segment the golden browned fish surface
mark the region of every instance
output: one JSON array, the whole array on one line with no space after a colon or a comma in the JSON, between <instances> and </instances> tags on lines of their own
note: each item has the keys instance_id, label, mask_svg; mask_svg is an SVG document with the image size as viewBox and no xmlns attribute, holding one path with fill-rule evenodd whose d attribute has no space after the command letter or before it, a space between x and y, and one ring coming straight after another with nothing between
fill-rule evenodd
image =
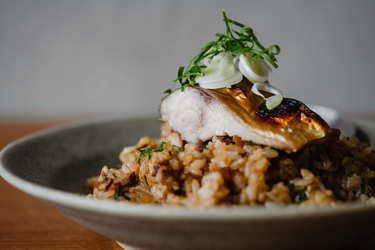
<instances>
[{"instance_id":1,"label":"golden browned fish surface","mask_svg":"<svg viewBox=\"0 0 375 250\"><path fill-rule=\"evenodd\" d=\"M250 91L251 86L248 82L244 81L229 88L225 88L212 90L195 87L187 87L185 91L177 90L162 101L161 108L161 117L162 121L166 122L175 130L180 133L185 140L189 142L194 143L207 140L214 136L235 135L239 136L244 140L251 141L255 143L269 146L289 152L295 152L305 145L312 142L316 143L339 136L339 131L335 129L330 128L326 122L318 115L312 111L303 103L295 99L285 98L281 104L272 110L267 109L263 99L255 95ZM267 92L263 95L269 95Z\"/></svg>"}]
</instances>

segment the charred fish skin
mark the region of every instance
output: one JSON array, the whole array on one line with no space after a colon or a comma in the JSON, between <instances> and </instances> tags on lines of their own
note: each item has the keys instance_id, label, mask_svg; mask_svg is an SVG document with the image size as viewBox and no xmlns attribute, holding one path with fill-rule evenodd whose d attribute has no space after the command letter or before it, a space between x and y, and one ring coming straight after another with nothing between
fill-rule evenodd
<instances>
[{"instance_id":1,"label":"charred fish skin","mask_svg":"<svg viewBox=\"0 0 375 250\"><path fill-rule=\"evenodd\" d=\"M327 124L325 120L321 118L318 114L314 112L306 105L300 101L295 99L289 98L284 98L281 104L277 107L269 111L264 103L260 104L255 114L261 119L268 122L272 122L283 126L293 119L299 118L302 123L311 124L315 124L321 127L325 132L325 136L321 138L315 139L305 145L309 145L312 143L320 143L328 141L333 141L338 139L340 135L340 130L332 128Z\"/></svg>"},{"instance_id":2,"label":"charred fish skin","mask_svg":"<svg viewBox=\"0 0 375 250\"><path fill-rule=\"evenodd\" d=\"M317 114L310 109L304 104L296 99L288 98L284 98L281 104L272 110L268 110L264 103L260 104L256 112L257 116L266 121L270 121L278 123L283 123L279 121L288 121L292 119L296 116L302 114L308 118L312 119L320 124L324 127L329 128L328 124Z\"/></svg>"}]
</instances>

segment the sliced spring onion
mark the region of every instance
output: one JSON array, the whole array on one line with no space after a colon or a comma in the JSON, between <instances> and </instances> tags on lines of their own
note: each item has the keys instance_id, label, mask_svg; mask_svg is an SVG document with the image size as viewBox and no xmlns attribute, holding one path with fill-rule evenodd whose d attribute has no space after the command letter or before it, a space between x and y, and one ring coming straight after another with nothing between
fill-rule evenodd
<instances>
[{"instance_id":1,"label":"sliced spring onion","mask_svg":"<svg viewBox=\"0 0 375 250\"><path fill-rule=\"evenodd\" d=\"M266 106L268 110L270 110L276 107L282 102L283 98L282 92L278 89L274 87L269 84L265 83L259 83L257 82L253 84L251 91L255 94L262 97L265 101L266 99ZM273 96L267 98L259 91L265 91L274 94Z\"/></svg>"},{"instance_id":2,"label":"sliced spring onion","mask_svg":"<svg viewBox=\"0 0 375 250\"><path fill-rule=\"evenodd\" d=\"M278 94L276 95L274 95L268 98L266 98L266 106L268 110L271 110L281 104L282 100L283 100L283 96Z\"/></svg>"},{"instance_id":3,"label":"sliced spring onion","mask_svg":"<svg viewBox=\"0 0 375 250\"><path fill-rule=\"evenodd\" d=\"M237 69L234 64L235 58L231 54L225 53L217 56L210 61L206 61L207 65L206 64L207 68L203 69L204 76L196 77L196 81L202 88L213 89L226 87L230 87L235 84L241 81L243 77L241 73Z\"/></svg>"},{"instance_id":4,"label":"sliced spring onion","mask_svg":"<svg viewBox=\"0 0 375 250\"><path fill-rule=\"evenodd\" d=\"M281 91L275 87L267 83L261 83L257 82L253 84L251 91L255 94L262 97L262 98L266 99L266 97L259 91L264 91L277 95L283 95Z\"/></svg>"},{"instance_id":5,"label":"sliced spring onion","mask_svg":"<svg viewBox=\"0 0 375 250\"><path fill-rule=\"evenodd\" d=\"M248 80L256 82L264 82L268 80L269 73L272 71L268 64L262 59L260 58L256 58L255 60L251 60L250 56L247 56L243 54L239 55L239 60L238 67L240 71Z\"/></svg>"},{"instance_id":6,"label":"sliced spring onion","mask_svg":"<svg viewBox=\"0 0 375 250\"><path fill-rule=\"evenodd\" d=\"M228 53L224 53L216 56L212 60L207 59L203 62L207 67L203 69L204 76L200 76L196 77L196 82L199 83L200 87L208 89L214 89L227 87L228 88L242 80L244 76L255 83L253 85L251 90L255 94L262 97L266 102L266 107L270 110L278 106L283 101L283 96L280 90L270 85L267 81L269 73L271 69L263 59L257 58L251 61L250 57L242 54L238 56L234 56ZM273 96L267 98L259 91L265 91L274 94Z\"/></svg>"}]
</instances>

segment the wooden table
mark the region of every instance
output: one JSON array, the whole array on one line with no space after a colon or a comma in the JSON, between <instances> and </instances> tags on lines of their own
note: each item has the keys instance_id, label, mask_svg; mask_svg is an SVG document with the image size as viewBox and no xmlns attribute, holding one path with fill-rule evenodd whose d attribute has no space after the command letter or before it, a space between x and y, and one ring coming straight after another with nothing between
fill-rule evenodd
<instances>
[{"instance_id":1,"label":"wooden table","mask_svg":"<svg viewBox=\"0 0 375 250\"><path fill-rule=\"evenodd\" d=\"M0 195L1 199L0 212L0 249L33 249L37 250L50 249L101 249L122 249L113 241L71 221L53 208L34 198L14 188L0 178ZM61 123L62 122L34 123L36 122L28 123L0 122L0 148L2 148L8 143L22 136L41 129Z\"/></svg>"}]
</instances>

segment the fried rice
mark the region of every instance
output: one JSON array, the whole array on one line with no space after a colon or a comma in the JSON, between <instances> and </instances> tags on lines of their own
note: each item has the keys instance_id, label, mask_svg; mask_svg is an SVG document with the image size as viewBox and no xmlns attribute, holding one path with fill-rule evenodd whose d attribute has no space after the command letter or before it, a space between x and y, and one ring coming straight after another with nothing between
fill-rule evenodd
<instances>
[{"instance_id":1,"label":"fried rice","mask_svg":"<svg viewBox=\"0 0 375 250\"><path fill-rule=\"evenodd\" d=\"M86 183L90 190L89 196L98 199L107 199L140 203L150 203L196 207L207 207L225 205L269 206L276 205L292 205L311 206L333 205L348 201L372 202L375 188L375 154L370 145L362 143L355 137L315 144L307 145L296 153L288 154L283 151L241 140L238 136L229 137L225 136L217 136L207 141L196 144L187 143L183 141L179 133L171 129L167 124L162 124L161 129L161 139L152 139L146 136L140 139L137 145L124 148L119 157L123 164L116 166L104 166L101 170L99 175L89 178Z\"/></svg>"}]
</instances>

